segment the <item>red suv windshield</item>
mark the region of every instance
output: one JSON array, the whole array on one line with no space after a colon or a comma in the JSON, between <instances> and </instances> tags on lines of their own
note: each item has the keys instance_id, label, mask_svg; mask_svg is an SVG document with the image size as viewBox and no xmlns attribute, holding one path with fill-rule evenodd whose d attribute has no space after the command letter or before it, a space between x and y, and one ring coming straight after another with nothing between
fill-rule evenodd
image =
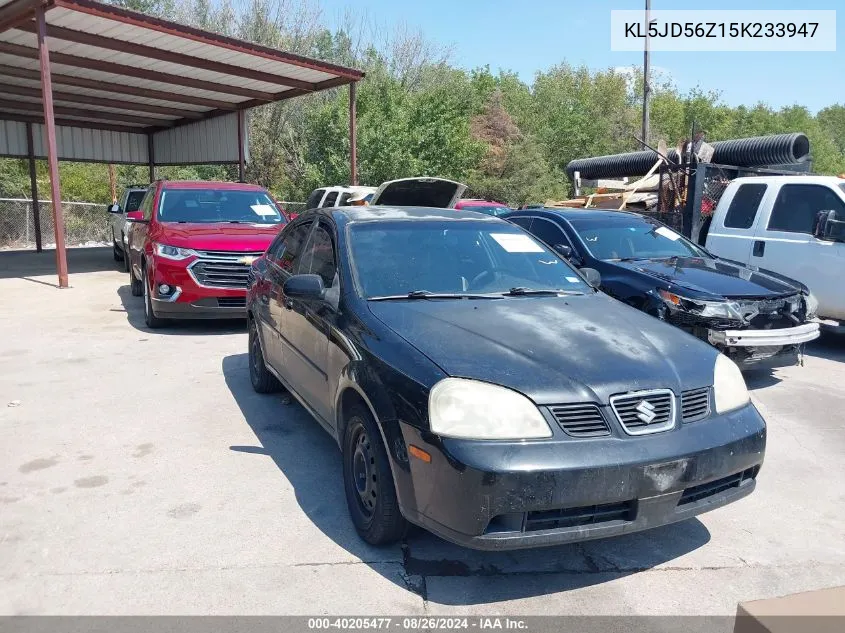
<instances>
[{"instance_id":1,"label":"red suv windshield","mask_svg":"<svg viewBox=\"0 0 845 633\"><path fill-rule=\"evenodd\" d=\"M284 224L284 219L273 201L265 192L224 189L165 189L161 193L157 218L159 222L200 223L218 223L222 222L260 224Z\"/></svg>"}]
</instances>

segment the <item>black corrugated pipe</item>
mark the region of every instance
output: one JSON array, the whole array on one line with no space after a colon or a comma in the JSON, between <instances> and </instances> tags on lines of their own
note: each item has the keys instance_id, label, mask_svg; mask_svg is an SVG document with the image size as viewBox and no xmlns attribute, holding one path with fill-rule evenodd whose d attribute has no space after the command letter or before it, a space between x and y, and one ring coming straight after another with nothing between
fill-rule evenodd
<instances>
[{"instance_id":1,"label":"black corrugated pipe","mask_svg":"<svg viewBox=\"0 0 845 633\"><path fill-rule=\"evenodd\" d=\"M808 137L803 132L712 142L714 148L713 163L743 167L763 167L769 165L799 164L806 161L809 157L810 146ZM616 178L642 176L650 170L658 159L657 153L650 151L641 151L621 154L573 160L566 167L567 174L571 180L575 171L579 171L583 179ZM673 149L668 152L670 160L678 161L677 151Z\"/></svg>"}]
</instances>

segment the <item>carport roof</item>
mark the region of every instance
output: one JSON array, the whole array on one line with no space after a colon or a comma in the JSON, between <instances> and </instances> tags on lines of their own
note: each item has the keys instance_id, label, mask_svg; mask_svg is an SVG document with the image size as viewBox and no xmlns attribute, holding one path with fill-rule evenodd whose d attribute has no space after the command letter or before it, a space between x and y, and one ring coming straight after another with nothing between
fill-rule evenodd
<instances>
[{"instance_id":1,"label":"carport roof","mask_svg":"<svg viewBox=\"0 0 845 633\"><path fill-rule=\"evenodd\" d=\"M227 37L90 0L0 0L0 84L4 85L0 101L0 120L39 122L43 121L35 13L37 7L44 7L53 89L54 111L57 125L129 132L150 133L358 81L363 77L363 72Z\"/></svg>"}]
</instances>

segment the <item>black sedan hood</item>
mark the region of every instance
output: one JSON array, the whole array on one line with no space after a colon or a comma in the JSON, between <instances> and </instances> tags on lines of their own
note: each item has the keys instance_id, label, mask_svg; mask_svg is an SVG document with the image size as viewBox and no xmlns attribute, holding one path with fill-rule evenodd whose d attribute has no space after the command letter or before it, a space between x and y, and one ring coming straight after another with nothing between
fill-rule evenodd
<instances>
[{"instance_id":1,"label":"black sedan hood","mask_svg":"<svg viewBox=\"0 0 845 633\"><path fill-rule=\"evenodd\" d=\"M644 389L669 388L677 391L711 385L716 354L714 349L684 332L601 294L563 297L525 297L488 300L428 300L369 302L370 309L376 317L424 354L450 376L465 377L507 386L526 394L539 404L548 404L591 401L606 403L612 394Z\"/></svg>"},{"instance_id":2,"label":"black sedan hood","mask_svg":"<svg viewBox=\"0 0 845 633\"><path fill-rule=\"evenodd\" d=\"M800 289L774 276L723 260L717 259L688 257L682 258L639 260L625 262L611 262L614 265L650 276L684 289L715 297L740 298L771 298L798 293Z\"/></svg>"}]
</instances>

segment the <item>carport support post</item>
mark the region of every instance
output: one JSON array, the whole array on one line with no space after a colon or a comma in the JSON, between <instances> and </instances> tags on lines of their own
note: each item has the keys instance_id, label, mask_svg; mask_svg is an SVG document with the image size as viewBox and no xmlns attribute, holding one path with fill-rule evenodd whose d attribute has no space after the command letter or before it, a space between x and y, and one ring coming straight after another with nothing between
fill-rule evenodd
<instances>
[{"instance_id":1,"label":"carport support post","mask_svg":"<svg viewBox=\"0 0 845 633\"><path fill-rule=\"evenodd\" d=\"M152 133L147 135L148 141L148 156L149 178L149 182L152 184L155 180L155 167L154 144L154 137Z\"/></svg>"},{"instance_id":2,"label":"carport support post","mask_svg":"<svg viewBox=\"0 0 845 633\"><path fill-rule=\"evenodd\" d=\"M42 243L39 197L38 198L37 178L32 125L29 121L26 125L26 130L30 177L31 193L33 212L34 229L36 245L36 250L39 254L43 250Z\"/></svg>"},{"instance_id":3,"label":"carport support post","mask_svg":"<svg viewBox=\"0 0 845 633\"><path fill-rule=\"evenodd\" d=\"M68 288L68 278L67 259L65 245L65 231L61 200L56 138L51 77L51 71L48 48L46 40L46 28L45 11L43 5L38 5L35 12L37 27L37 39L39 56L44 122L47 141L47 149L55 234L57 269L60 288Z\"/></svg>"},{"instance_id":4,"label":"carport support post","mask_svg":"<svg viewBox=\"0 0 845 633\"><path fill-rule=\"evenodd\" d=\"M238 179L241 183L245 182L245 166L244 133L245 119L243 110L237 110L237 131L238 153Z\"/></svg>"},{"instance_id":5,"label":"carport support post","mask_svg":"<svg viewBox=\"0 0 845 633\"><path fill-rule=\"evenodd\" d=\"M358 185L357 162L357 125L356 100L357 86L355 82L349 83L349 124L350 146L350 175L351 185Z\"/></svg>"}]
</instances>

